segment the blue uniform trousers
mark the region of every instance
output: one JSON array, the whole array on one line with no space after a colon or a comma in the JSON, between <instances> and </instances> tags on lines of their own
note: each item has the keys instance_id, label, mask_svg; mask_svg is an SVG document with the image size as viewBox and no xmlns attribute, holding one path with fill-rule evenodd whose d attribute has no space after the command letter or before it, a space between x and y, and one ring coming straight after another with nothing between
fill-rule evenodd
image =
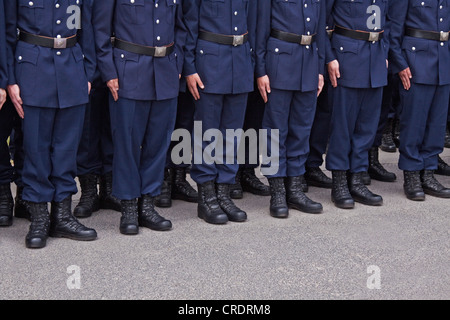
<instances>
[{"instance_id":1,"label":"blue uniform trousers","mask_svg":"<svg viewBox=\"0 0 450 320\"><path fill-rule=\"evenodd\" d=\"M132 100L121 98L116 102L110 96L110 110L112 133L114 147L113 170L113 196L121 200L130 200L139 198L143 195L157 196L160 194L164 176L164 169L166 161L166 157L174 128L177 108L177 98L159 101Z\"/></svg>"},{"instance_id":2,"label":"blue uniform trousers","mask_svg":"<svg viewBox=\"0 0 450 320\"><path fill-rule=\"evenodd\" d=\"M267 174L264 169L269 165L263 162L262 173L270 178L281 177L294 177L303 175L305 172L305 165L309 152L309 142L311 129L315 114L317 101L317 91L309 91L307 92L280 90L272 88L265 111L262 128L268 130L267 150L270 157L274 156L271 149L271 130L279 129L279 171L275 174ZM271 163L271 167L277 164Z\"/></svg>"},{"instance_id":3,"label":"blue uniform trousers","mask_svg":"<svg viewBox=\"0 0 450 320\"><path fill-rule=\"evenodd\" d=\"M102 84L95 85L95 81L90 94L90 102L86 107L83 132L77 156L77 162L78 166L77 171L78 176L89 174L102 175L112 172L113 152L113 148L109 110L109 89Z\"/></svg>"},{"instance_id":4,"label":"blue uniform trousers","mask_svg":"<svg viewBox=\"0 0 450 320\"><path fill-rule=\"evenodd\" d=\"M438 156L443 150L444 143L450 91L450 85L443 85L441 86L412 83L411 89L407 92L400 83L401 110L400 117L400 152L399 169L407 171L432 170L436 170L438 165Z\"/></svg>"},{"instance_id":5,"label":"blue uniform trousers","mask_svg":"<svg viewBox=\"0 0 450 320\"><path fill-rule=\"evenodd\" d=\"M0 111L0 185L5 185L11 183L13 179L14 175L14 170L11 165L11 161L10 152L8 145L7 140L10 135L13 128L14 119L16 115L15 109L11 102L8 100Z\"/></svg>"},{"instance_id":6,"label":"blue uniform trousers","mask_svg":"<svg viewBox=\"0 0 450 320\"><path fill-rule=\"evenodd\" d=\"M180 129L184 129L188 131L192 134L194 123L194 119L195 105L194 100L190 92L179 92L177 111L175 126L175 130ZM171 155L172 149L180 142L176 141L177 142L172 142L167 154L166 165L167 168L184 168L189 167L192 163L182 163L178 165L174 164Z\"/></svg>"},{"instance_id":7,"label":"blue uniform trousers","mask_svg":"<svg viewBox=\"0 0 450 320\"><path fill-rule=\"evenodd\" d=\"M326 161L326 166L329 171L340 171L349 170L353 173L364 172L368 170L368 153L373 144L380 117L383 88L351 88L340 86L331 89L333 97L331 132L329 146Z\"/></svg>"},{"instance_id":8,"label":"blue uniform trousers","mask_svg":"<svg viewBox=\"0 0 450 320\"><path fill-rule=\"evenodd\" d=\"M330 84L329 81L326 81L323 90L318 98L316 113L311 131L310 140L310 152L306 163L306 167L314 168L322 166L328 143L330 134L330 127L332 111L332 104L331 93L329 88Z\"/></svg>"},{"instance_id":9,"label":"blue uniform trousers","mask_svg":"<svg viewBox=\"0 0 450 320\"><path fill-rule=\"evenodd\" d=\"M202 138L206 130L214 129L218 130L222 133L223 139L223 159L219 163L215 162L210 164L206 162L202 155L198 155L194 152L194 161L190 173L191 177L196 183L201 184L211 181L223 184L234 184L239 165L237 159L237 152L240 139L235 139L227 143L226 138L226 130L233 130L242 129L245 115L248 97L248 93L238 94L212 94L200 92L200 100L195 102L195 108L194 121L201 121L202 127L202 137L197 137L193 134L193 143L194 149L204 151L212 142L203 142ZM227 151L226 144L234 146L234 161L226 161L225 158ZM198 159L197 156L202 156L202 159Z\"/></svg>"},{"instance_id":10,"label":"blue uniform trousers","mask_svg":"<svg viewBox=\"0 0 450 320\"><path fill-rule=\"evenodd\" d=\"M28 201L37 203L54 201L60 202L71 195L77 193L77 188L75 180L77 167L76 156L82 132L85 109L85 104L68 108L61 109L24 106L25 117L23 124L25 158L23 172L23 180L24 186L23 199Z\"/></svg>"},{"instance_id":11,"label":"blue uniform trousers","mask_svg":"<svg viewBox=\"0 0 450 320\"><path fill-rule=\"evenodd\" d=\"M255 130L257 134L257 142L256 146L250 145L250 141L247 139L241 143L245 143L245 163L240 165L241 168L254 169L260 166L259 160L259 156L260 152L259 147L260 146L259 139L259 130L262 129L262 123L264 115L265 108L265 104L258 90L256 90L250 93L249 93L246 113L244 121L243 129L244 131L251 130ZM250 154L252 152L256 152L258 155L256 163L253 160Z\"/></svg>"}]
</instances>

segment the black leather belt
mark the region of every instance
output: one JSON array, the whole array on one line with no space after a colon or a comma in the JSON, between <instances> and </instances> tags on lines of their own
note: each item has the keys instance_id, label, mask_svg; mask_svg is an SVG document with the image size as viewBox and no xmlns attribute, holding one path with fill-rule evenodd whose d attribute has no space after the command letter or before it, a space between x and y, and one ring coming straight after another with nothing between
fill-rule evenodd
<instances>
[{"instance_id":1,"label":"black leather belt","mask_svg":"<svg viewBox=\"0 0 450 320\"><path fill-rule=\"evenodd\" d=\"M62 49L74 47L77 43L77 35L67 38L53 38L36 35L32 34L22 31L20 31L19 36L19 40L30 44L48 48L58 49Z\"/></svg>"},{"instance_id":2,"label":"black leather belt","mask_svg":"<svg viewBox=\"0 0 450 320\"><path fill-rule=\"evenodd\" d=\"M225 35L213 33L205 31L200 31L199 34L199 39L207 41L225 45L239 46L245 44L248 40L248 32L242 35Z\"/></svg>"},{"instance_id":3,"label":"black leather belt","mask_svg":"<svg viewBox=\"0 0 450 320\"><path fill-rule=\"evenodd\" d=\"M271 32L271 37L278 39L282 41L299 44L302 45L310 45L315 42L316 38L316 34L312 35L300 35L286 32L274 29L272 29Z\"/></svg>"},{"instance_id":4,"label":"black leather belt","mask_svg":"<svg viewBox=\"0 0 450 320\"><path fill-rule=\"evenodd\" d=\"M410 28L406 28L405 33L406 36L414 37L416 38L432 40L439 41L449 41L449 34L450 32L438 32L428 31Z\"/></svg>"},{"instance_id":5,"label":"black leather belt","mask_svg":"<svg viewBox=\"0 0 450 320\"><path fill-rule=\"evenodd\" d=\"M174 50L174 43L168 46L158 47L150 47L132 43L128 42L115 38L113 41L114 47L122 50L137 54L142 55L157 57L164 57L170 55Z\"/></svg>"},{"instance_id":6,"label":"black leather belt","mask_svg":"<svg viewBox=\"0 0 450 320\"><path fill-rule=\"evenodd\" d=\"M335 26L334 33L347 37L358 40L370 41L371 42L375 41L379 41L383 38L384 32L385 31L378 32L374 32L358 31L345 28L339 26Z\"/></svg>"}]
</instances>

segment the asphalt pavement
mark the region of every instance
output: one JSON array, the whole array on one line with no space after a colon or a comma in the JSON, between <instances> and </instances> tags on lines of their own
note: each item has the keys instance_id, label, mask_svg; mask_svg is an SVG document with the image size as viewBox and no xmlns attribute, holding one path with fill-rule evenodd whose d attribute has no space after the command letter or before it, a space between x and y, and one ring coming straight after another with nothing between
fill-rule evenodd
<instances>
[{"instance_id":1,"label":"asphalt pavement","mask_svg":"<svg viewBox=\"0 0 450 320\"><path fill-rule=\"evenodd\" d=\"M379 157L386 168L397 173L399 180L395 183L372 182L371 190L383 196L385 204L381 207L370 207L358 204L354 210L347 211L338 209L331 203L329 190L312 188L308 194L312 199L324 203L323 215L311 215L291 210L289 219L279 220L269 216L269 197L260 197L248 194L236 203L248 213L249 219L246 223L229 223L223 226L210 225L197 218L196 205L178 201L169 209L161 209L160 214L173 221L174 229L169 232L157 232L142 228L138 236L123 236L118 231L120 213L102 210L82 222L98 231L99 239L93 242L76 242L64 239L49 239L45 250L31 250L24 248L29 222L15 219L13 227L0 230L0 299L24 299L69 300L74 299L141 300L266 300L343 299L347 300L376 299L450 299L450 200L427 197L427 201L419 203L407 200L402 189L403 177L397 166L398 155L381 152ZM450 187L450 177L436 176L444 184ZM450 163L450 150L446 149L443 158ZM74 206L80 195L74 196Z\"/></svg>"}]
</instances>

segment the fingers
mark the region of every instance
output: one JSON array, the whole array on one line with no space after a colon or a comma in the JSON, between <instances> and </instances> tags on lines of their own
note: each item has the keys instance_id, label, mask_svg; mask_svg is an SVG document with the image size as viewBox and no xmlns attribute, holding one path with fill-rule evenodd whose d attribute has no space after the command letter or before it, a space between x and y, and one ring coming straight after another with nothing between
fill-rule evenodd
<instances>
[{"instance_id":1,"label":"fingers","mask_svg":"<svg viewBox=\"0 0 450 320\"><path fill-rule=\"evenodd\" d=\"M323 75L320 74L319 77L318 85L318 89L317 98L320 95L323 89L324 85L324 79Z\"/></svg>"},{"instance_id":2,"label":"fingers","mask_svg":"<svg viewBox=\"0 0 450 320\"><path fill-rule=\"evenodd\" d=\"M202 89L202 91L205 87L201 79L198 74L194 74L187 77L186 78L188 88L191 93L193 97L196 101L200 99L200 94L198 88Z\"/></svg>"},{"instance_id":3,"label":"fingers","mask_svg":"<svg viewBox=\"0 0 450 320\"><path fill-rule=\"evenodd\" d=\"M265 86L258 86L259 91L262 98L265 104L266 102L267 104L268 99L267 92Z\"/></svg>"},{"instance_id":4,"label":"fingers","mask_svg":"<svg viewBox=\"0 0 450 320\"><path fill-rule=\"evenodd\" d=\"M336 88L338 84L338 82L337 80L341 77L339 68L339 64L337 60L332 60L328 65L328 70L330 78L330 81L333 87Z\"/></svg>"},{"instance_id":5,"label":"fingers","mask_svg":"<svg viewBox=\"0 0 450 320\"><path fill-rule=\"evenodd\" d=\"M114 101L118 101L119 97L118 93L119 89L119 84L118 79L113 79L107 82L108 89L109 88L114 100Z\"/></svg>"},{"instance_id":6,"label":"fingers","mask_svg":"<svg viewBox=\"0 0 450 320\"><path fill-rule=\"evenodd\" d=\"M6 91L4 89L0 89L0 110L1 110L3 106L6 101Z\"/></svg>"},{"instance_id":7,"label":"fingers","mask_svg":"<svg viewBox=\"0 0 450 320\"><path fill-rule=\"evenodd\" d=\"M268 102L268 94L272 93L271 92L271 89L269 77L266 75L257 79L257 83L258 89L262 98L265 104L266 103Z\"/></svg>"},{"instance_id":8,"label":"fingers","mask_svg":"<svg viewBox=\"0 0 450 320\"><path fill-rule=\"evenodd\" d=\"M21 119L24 119L25 113L24 115L24 111L22 105L22 104L17 101L12 100L17 113Z\"/></svg>"},{"instance_id":9,"label":"fingers","mask_svg":"<svg viewBox=\"0 0 450 320\"><path fill-rule=\"evenodd\" d=\"M412 74L410 68L408 68L404 70L400 72L399 71L399 76L402 82L402 84L405 90L409 90L411 88L411 84Z\"/></svg>"},{"instance_id":10,"label":"fingers","mask_svg":"<svg viewBox=\"0 0 450 320\"><path fill-rule=\"evenodd\" d=\"M90 94L91 90L92 87L91 82L88 82L88 94Z\"/></svg>"}]
</instances>

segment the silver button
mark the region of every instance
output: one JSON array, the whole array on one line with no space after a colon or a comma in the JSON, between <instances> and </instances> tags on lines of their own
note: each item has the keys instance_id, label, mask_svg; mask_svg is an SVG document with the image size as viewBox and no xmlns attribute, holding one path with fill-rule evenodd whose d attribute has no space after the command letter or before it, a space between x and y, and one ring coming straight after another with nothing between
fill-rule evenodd
<instances>
[{"instance_id":1,"label":"silver button","mask_svg":"<svg viewBox=\"0 0 450 320\"><path fill-rule=\"evenodd\" d=\"M60 56L61 54L61 52L59 51L55 53L57 54L56 55Z\"/></svg>"}]
</instances>

